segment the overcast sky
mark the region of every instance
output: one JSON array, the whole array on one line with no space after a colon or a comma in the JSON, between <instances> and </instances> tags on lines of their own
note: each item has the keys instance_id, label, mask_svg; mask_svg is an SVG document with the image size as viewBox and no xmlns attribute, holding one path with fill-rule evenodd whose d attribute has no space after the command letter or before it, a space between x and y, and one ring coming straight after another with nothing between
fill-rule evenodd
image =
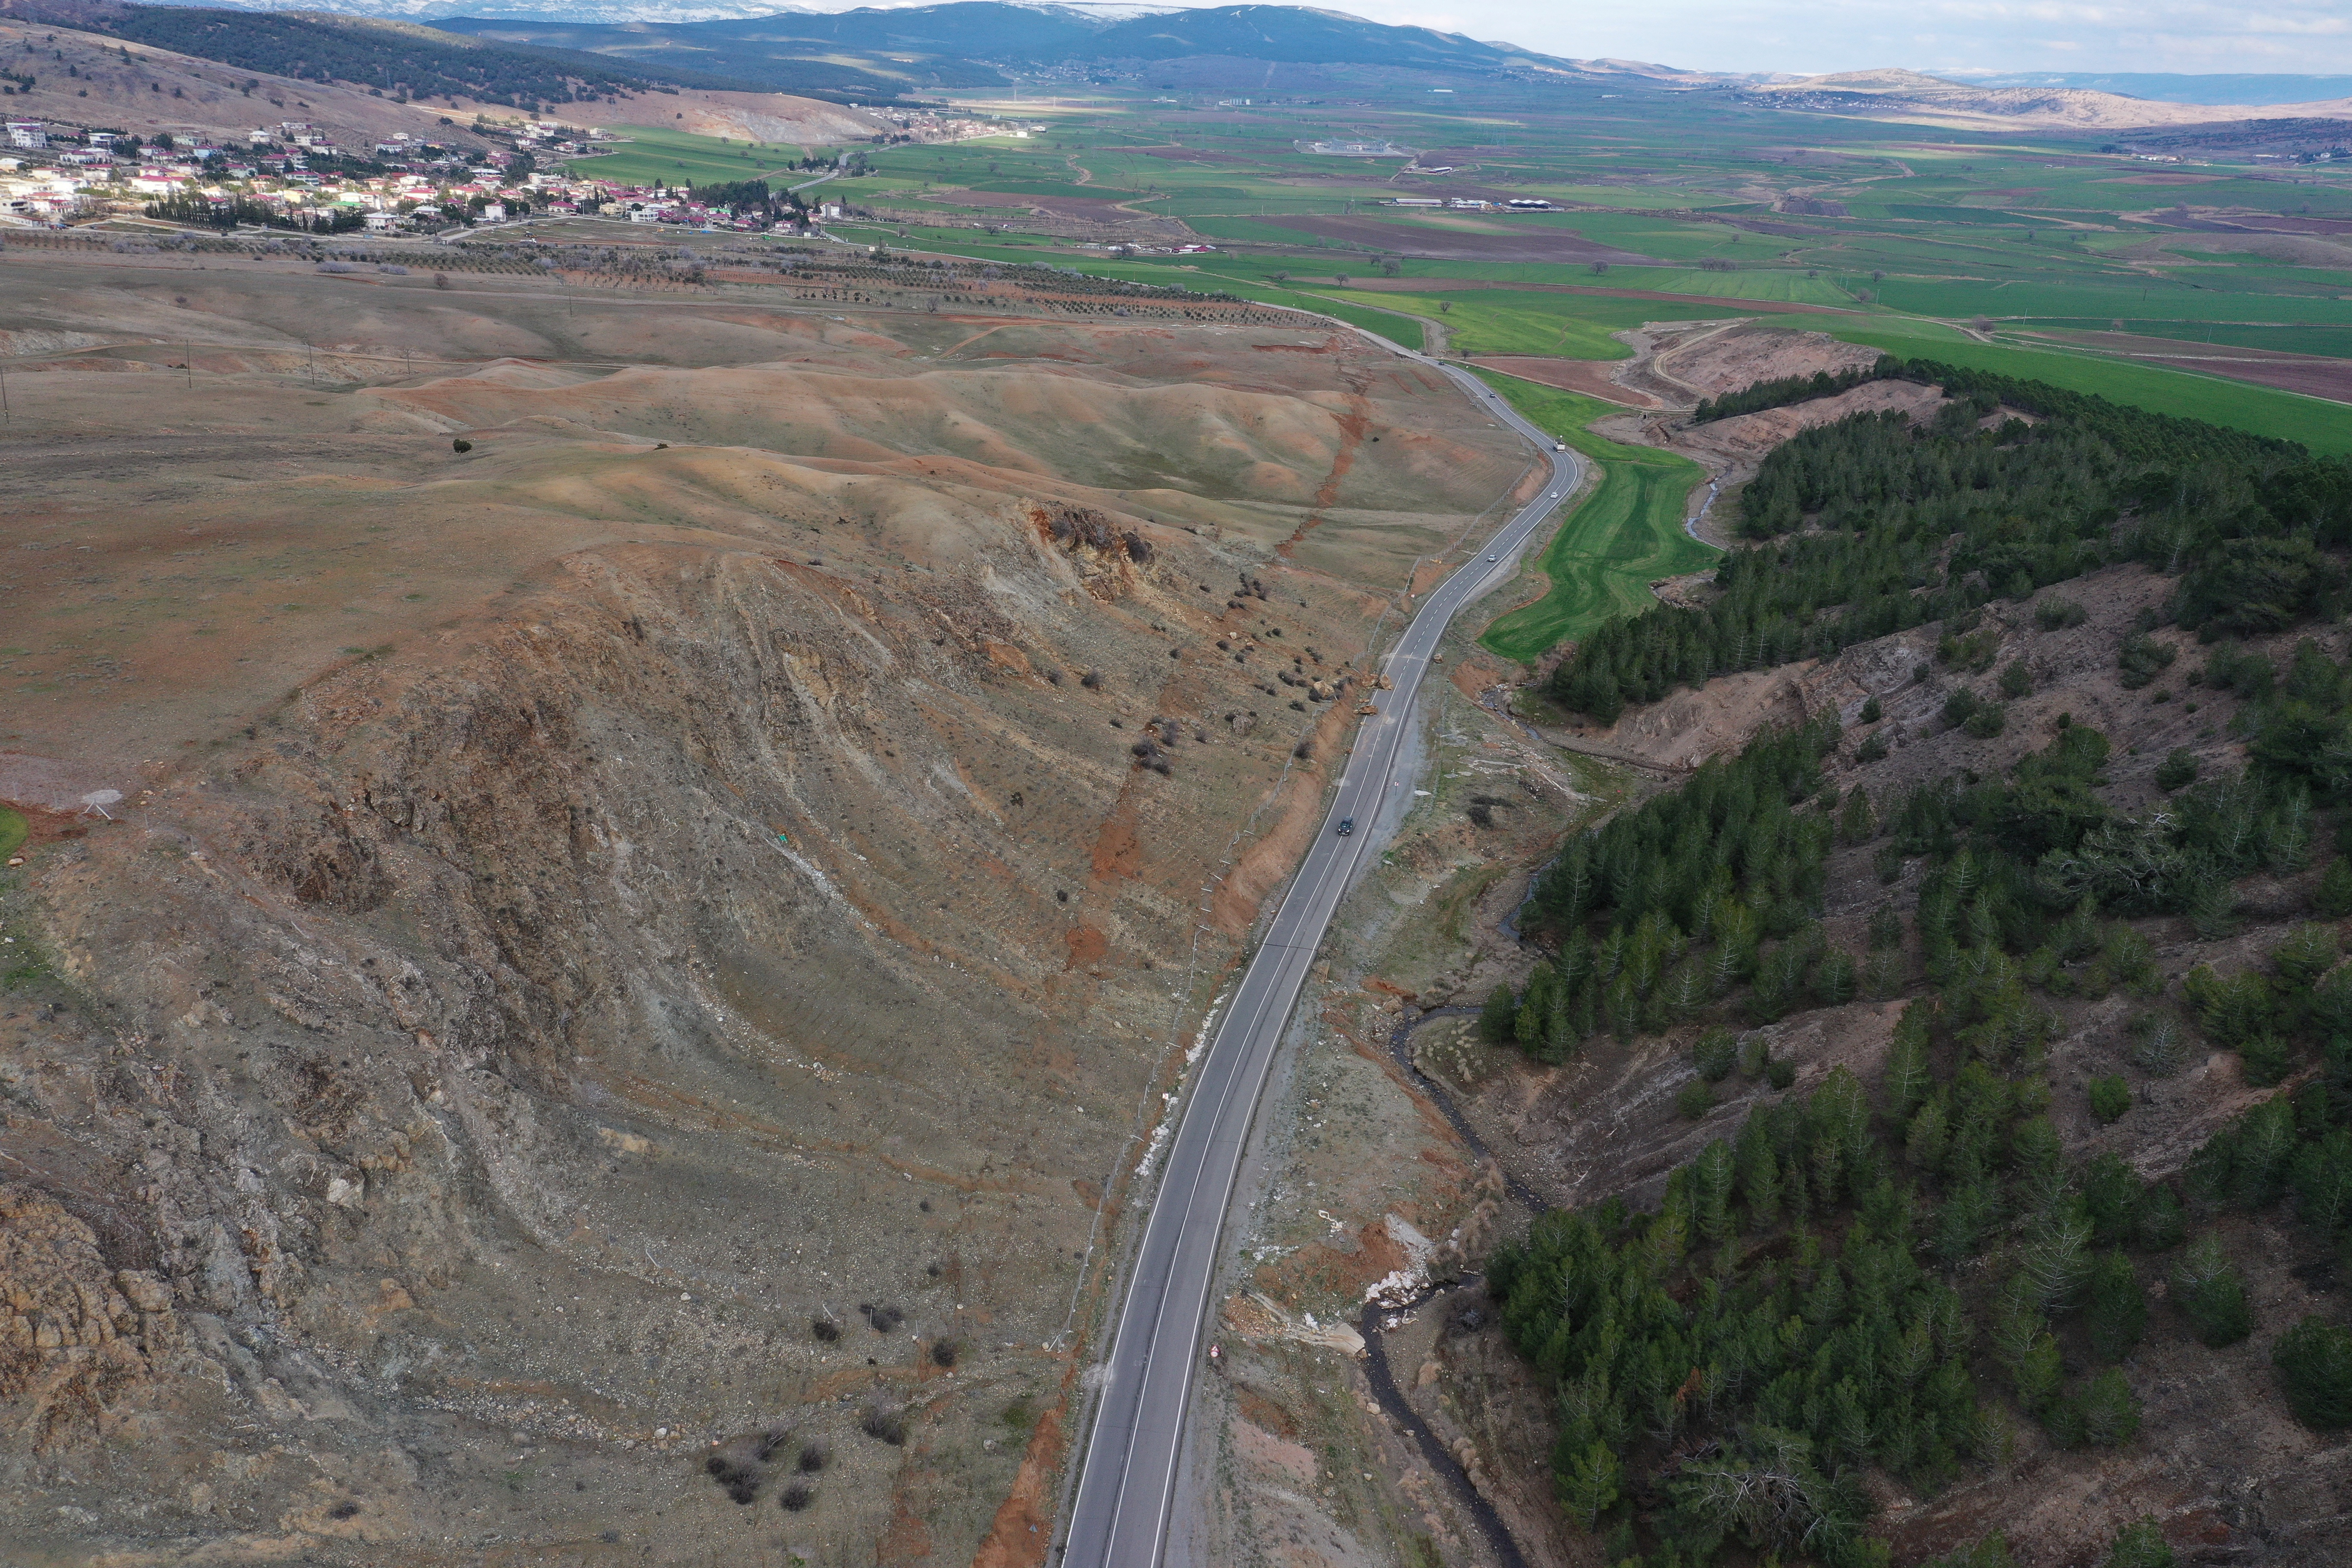
<instances>
[{"instance_id":1,"label":"overcast sky","mask_svg":"<svg viewBox=\"0 0 2352 1568\"><path fill-rule=\"evenodd\" d=\"M2352 0L1590 0L1570 6L1546 0L1322 0L1326 5L1383 23L1421 25L1576 58L1636 58L1706 69L1815 72L1894 66L1927 69L2305 73L2352 73Z\"/></svg>"}]
</instances>

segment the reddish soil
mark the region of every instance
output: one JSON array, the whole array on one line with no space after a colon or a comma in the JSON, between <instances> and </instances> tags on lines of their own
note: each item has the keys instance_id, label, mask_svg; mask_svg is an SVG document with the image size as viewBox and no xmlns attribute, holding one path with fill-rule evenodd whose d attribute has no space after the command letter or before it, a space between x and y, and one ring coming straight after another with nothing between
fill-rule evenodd
<instances>
[{"instance_id":1,"label":"reddish soil","mask_svg":"<svg viewBox=\"0 0 2352 1568\"><path fill-rule=\"evenodd\" d=\"M2219 361L2203 358L2152 359L2157 363L2180 369L2198 371L2344 403L2352 403L2352 360L2311 360L2293 363Z\"/></svg>"},{"instance_id":2,"label":"reddish soil","mask_svg":"<svg viewBox=\"0 0 2352 1568\"><path fill-rule=\"evenodd\" d=\"M1280 227L1363 245L1402 256L1435 258L1507 261L1650 263L1653 258L1580 238L1572 231L1530 227L1508 232L1480 219L1475 227L1469 221L1449 229L1423 223L1403 225L1370 217L1286 216L1261 220Z\"/></svg>"},{"instance_id":3,"label":"reddish soil","mask_svg":"<svg viewBox=\"0 0 2352 1568\"><path fill-rule=\"evenodd\" d=\"M2266 214L2233 215L2232 220L2248 228L2262 231L2333 235L2352 233L2352 223L2344 220L2295 216L2291 217Z\"/></svg>"},{"instance_id":4,"label":"reddish soil","mask_svg":"<svg viewBox=\"0 0 2352 1568\"><path fill-rule=\"evenodd\" d=\"M1607 363L1535 356L1480 356L1478 364L1545 385L1569 390L1633 408L1658 409L1666 406L1662 401L1647 394L1620 385L1607 377Z\"/></svg>"}]
</instances>

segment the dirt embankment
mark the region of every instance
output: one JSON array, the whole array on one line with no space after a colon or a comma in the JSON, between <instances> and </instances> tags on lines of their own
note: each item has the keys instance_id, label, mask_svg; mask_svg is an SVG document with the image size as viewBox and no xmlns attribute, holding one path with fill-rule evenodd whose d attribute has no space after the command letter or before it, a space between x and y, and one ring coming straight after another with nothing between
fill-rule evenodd
<instances>
[{"instance_id":1,"label":"dirt embankment","mask_svg":"<svg viewBox=\"0 0 2352 1568\"><path fill-rule=\"evenodd\" d=\"M1312 332L782 309L741 294L652 295L465 279L326 279L294 262L18 255L0 258L0 301L25 331L96 338L121 374L14 374L4 532L14 543L0 779L25 780L37 843L0 891L7 953L34 955L0 1007L9 1173L47 1239L0 1262L57 1331L5 1382L9 1544L64 1560L184 1551L352 1563L473 1562L495 1542L676 1563L748 1552L907 1563L1037 1562L1074 1357L1069 1307L1106 1257L1096 1210L1181 1022L1210 999L1235 943L1203 923L1202 871L1248 849L1300 735L1340 704L1318 700L1418 558L1509 487L1524 454L1459 410L1439 378ZM194 342L192 372L147 363L173 340ZM68 814L101 788L116 822Z\"/></svg>"}]
</instances>

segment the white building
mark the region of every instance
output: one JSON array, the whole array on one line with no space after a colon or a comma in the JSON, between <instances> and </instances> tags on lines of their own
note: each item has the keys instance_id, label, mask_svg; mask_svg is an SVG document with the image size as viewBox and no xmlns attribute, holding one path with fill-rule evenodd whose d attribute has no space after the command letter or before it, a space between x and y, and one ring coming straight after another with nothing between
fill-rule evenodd
<instances>
[{"instance_id":1,"label":"white building","mask_svg":"<svg viewBox=\"0 0 2352 1568\"><path fill-rule=\"evenodd\" d=\"M28 149L46 149L48 144L48 137L44 122L37 121L8 121L5 123L8 144L14 147Z\"/></svg>"}]
</instances>

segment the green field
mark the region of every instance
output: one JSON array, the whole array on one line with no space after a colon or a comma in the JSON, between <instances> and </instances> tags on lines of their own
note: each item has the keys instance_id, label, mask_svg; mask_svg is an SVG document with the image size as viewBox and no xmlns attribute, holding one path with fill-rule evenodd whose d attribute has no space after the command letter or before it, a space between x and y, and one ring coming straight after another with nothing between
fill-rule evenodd
<instances>
[{"instance_id":1,"label":"green field","mask_svg":"<svg viewBox=\"0 0 2352 1568\"><path fill-rule=\"evenodd\" d=\"M1544 597L1497 618L1480 635L1480 645L1507 658L1529 660L1601 621L1639 611L1654 601L1647 584L1657 578L1705 569L1719 552L1691 538L1683 528L1688 497L1706 474L1696 464L1667 452L1617 444L1590 433L1590 422L1623 410L1592 398L1493 373L1481 373L1522 415L1598 465L1601 481L1570 512L1533 566L1550 581Z\"/></svg>"},{"instance_id":2,"label":"green field","mask_svg":"<svg viewBox=\"0 0 2352 1568\"><path fill-rule=\"evenodd\" d=\"M1451 331L1454 353L1548 355L1589 360L1628 358L1632 351L1610 334L1652 321L1705 320L1738 314L1736 307L1621 299L1603 296L1499 289L1422 294L1313 289L1317 298L1362 307L1378 306L1444 323Z\"/></svg>"},{"instance_id":3,"label":"green field","mask_svg":"<svg viewBox=\"0 0 2352 1568\"><path fill-rule=\"evenodd\" d=\"M28 824L21 815L8 808L0 807L0 860L14 854L25 842L28 835Z\"/></svg>"},{"instance_id":4,"label":"green field","mask_svg":"<svg viewBox=\"0 0 2352 1568\"><path fill-rule=\"evenodd\" d=\"M566 166L575 177L635 185L712 184L768 176L772 188L816 176L786 169L804 156L802 147L786 143L747 143L652 127L614 127L617 144L613 153L571 160Z\"/></svg>"},{"instance_id":5,"label":"green field","mask_svg":"<svg viewBox=\"0 0 2352 1568\"><path fill-rule=\"evenodd\" d=\"M2068 133L1963 132L1801 113L1758 112L1698 94L1624 99L1586 89L1496 81L1451 112L1433 110L1426 92L1354 84L1346 98L1248 104L1167 83L998 109L1046 128L1026 138L875 148L871 174L830 187L845 199L975 208L956 188L1127 199L1221 246L1215 255L1169 255L1181 231L1142 237L1133 256L1019 230L1042 226L1017 206L988 209L997 233L917 229L909 240L957 254L1028 261L1318 310L1419 348L1413 320L1443 322L1459 352L1622 359L1613 333L1643 322L1729 316L1746 300L1831 305L1842 314L1778 316L1774 323L1915 354L1925 351L2345 452L2344 409L2326 401L2120 358L2097 341L2067 347L2021 339L2043 329L2126 332L2352 356L2352 236L2215 226L2256 213L2295 220L2352 214L2352 160L2291 167L2211 147L2162 171ZM1398 196L1500 188L1563 203L1563 211L1436 214L1391 205ZM1382 277L1651 290L1681 300L1627 300L1517 289L1373 290L1337 281ZM1301 143L1379 134L1426 151L1419 164L1315 156ZM1547 235L1603 246L1649 261L1528 262ZM1999 341L1966 329L1981 316Z\"/></svg>"},{"instance_id":6,"label":"green field","mask_svg":"<svg viewBox=\"0 0 2352 1568\"><path fill-rule=\"evenodd\" d=\"M2321 455L2352 455L2352 406L2235 381L2092 354L1961 339L1930 339L1874 321L1864 324L1839 318L1824 318L1832 336L1909 357L1925 357L2040 381L2158 412L2297 441Z\"/></svg>"}]
</instances>

